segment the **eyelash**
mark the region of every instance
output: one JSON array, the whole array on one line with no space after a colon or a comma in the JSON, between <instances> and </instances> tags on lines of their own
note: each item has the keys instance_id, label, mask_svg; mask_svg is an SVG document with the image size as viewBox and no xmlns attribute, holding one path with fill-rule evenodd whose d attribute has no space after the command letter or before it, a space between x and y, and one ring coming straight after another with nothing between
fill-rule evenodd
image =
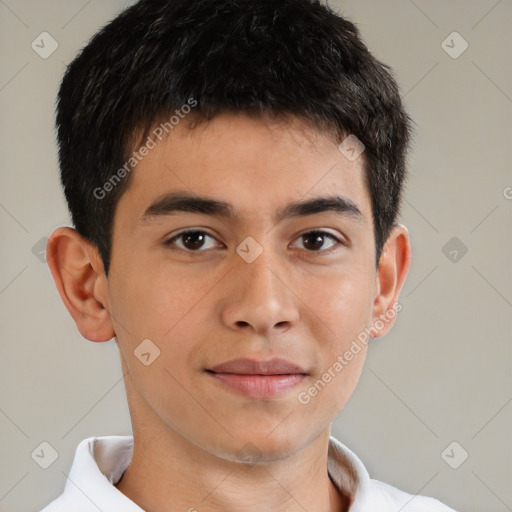
<instances>
[{"instance_id":1,"label":"eyelash","mask_svg":"<svg viewBox=\"0 0 512 512\"><path fill-rule=\"evenodd\" d=\"M327 250L320 250L316 251L312 250L306 250L306 252L323 255L328 254L340 246L345 246L349 245L329 232L321 230L310 230L299 235L299 238L314 234L323 236L325 238L329 238L336 243L335 245ZM204 230L194 229L191 229L180 232L164 242L164 246L170 246L177 240L188 234L202 234L214 239L214 237ZM199 250L195 251L181 248L171 248L171 250L191 254L200 254L208 251L209 250Z\"/></svg>"}]
</instances>

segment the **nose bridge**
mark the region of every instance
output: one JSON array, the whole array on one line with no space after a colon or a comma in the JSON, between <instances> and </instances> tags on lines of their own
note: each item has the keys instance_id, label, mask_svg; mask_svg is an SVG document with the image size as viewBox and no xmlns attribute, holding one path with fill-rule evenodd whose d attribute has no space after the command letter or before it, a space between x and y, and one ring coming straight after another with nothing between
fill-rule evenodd
<instances>
[{"instance_id":1,"label":"nose bridge","mask_svg":"<svg viewBox=\"0 0 512 512\"><path fill-rule=\"evenodd\" d=\"M262 253L253 261L249 263L242 258L237 262L235 270L232 274L231 292L226 301L223 312L224 320L231 328L251 328L261 333L276 328L289 328L297 319L297 313L293 294L286 284L285 267L279 260L278 256L273 254L270 248L264 247Z\"/></svg>"},{"instance_id":2,"label":"nose bridge","mask_svg":"<svg viewBox=\"0 0 512 512\"><path fill-rule=\"evenodd\" d=\"M245 294L254 295L256 300L260 294L261 298L266 300L275 298L277 290L275 290L277 283L275 282L277 279L276 275L279 271L275 263L276 258L272 258L270 254L270 249L264 249L260 256L259 255L252 263L241 262L240 267L239 279L246 282L246 286L244 286Z\"/></svg>"}]
</instances>

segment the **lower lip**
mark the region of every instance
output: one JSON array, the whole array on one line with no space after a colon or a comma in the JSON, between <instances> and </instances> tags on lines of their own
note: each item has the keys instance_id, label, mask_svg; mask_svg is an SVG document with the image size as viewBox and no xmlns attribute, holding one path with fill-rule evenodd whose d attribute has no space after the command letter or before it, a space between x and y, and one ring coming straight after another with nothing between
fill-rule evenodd
<instances>
[{"instance_id":1,"label":"lower lip","mask_svg":"<svg viewBox=\"0 0 512 512\"><path fill-rule=\"evenodd\" d=\"M234 390L244 395L256 398L266 398L279 395L293 388L301 382L307 376L303 374L269 375L248 375L232 374L208 373L221 383Z\"/></svg>"}]
</instances>

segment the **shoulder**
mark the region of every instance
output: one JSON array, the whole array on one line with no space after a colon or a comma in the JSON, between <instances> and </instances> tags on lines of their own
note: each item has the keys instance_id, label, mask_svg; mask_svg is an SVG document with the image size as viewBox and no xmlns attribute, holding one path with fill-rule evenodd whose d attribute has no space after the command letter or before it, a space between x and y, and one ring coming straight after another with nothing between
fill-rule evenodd
<instances>
[{"instance_id":1,"label":"shoulder","mask_svg":"<svg viewBox=\"0 0 512 512\"><path fill-rule=\"evenodd\" d=\"M371 511L388 512L456 512L436 499L419 495L411 495L383 482L371 478L367 470L360 459L350 449L335 438L331 436L329 445L328 460L329 475L339 491L351 497L351 504L349 512L367 512Z\"/></svg>"},{"instance_id":2,"label":"shoulder","mask_svg":"<svg viewBox=\"0 0 512 512\"><path fill-rule=\"evenodd\" d=\"M142 512L139 507L120 492L115 485L130 462L133 448L133 436L104 436L84 439L77 447L72 466L67 479L63 493L39 512L97 512L101 510L107 512Z\"/></svg>"},{"instance_id":3,"label":"shoulder","mask_svg":"<svg viewBox=\"0 0 512 512\"><path fill-rule=\"evenodd\" d=\"M449 507L438 500L430 497L419 495L412 495L402 491L390 485L371 478L370 483L371 492L374 496L377 502L386 502L390 511L411 512L457 512Z\"/></svg>"},{"instance_id":4,"label":"shoulder","mask_svg":"<svg viewBox=\"0 0 512 512\"><path fill-rule=\"evenodd\" d=\"M83 505L75 503L71 503L65 496L61 495L45 507L39 512L71 512L69 511L78 512L92 512L93 508L87 508ZM95 507L94 506L91 502L91 507Z\"/></svg>"}]
</instances>

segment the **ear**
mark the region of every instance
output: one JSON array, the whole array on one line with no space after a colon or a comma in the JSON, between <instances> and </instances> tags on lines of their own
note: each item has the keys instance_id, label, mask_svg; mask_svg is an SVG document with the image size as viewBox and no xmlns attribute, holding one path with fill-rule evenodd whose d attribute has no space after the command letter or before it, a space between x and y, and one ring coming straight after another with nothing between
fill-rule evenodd
<instances>
[{"instance_id":1,"label":"ear","mask_svg":"<svg viewBox=\"0 0 512 512\"><path fill-rule=\"evenodd\" d=\"M399 295L409 270L411 259L411 246L407 228L397 223L393 228L383 248L378 267L375 286L375 294L372 315L372 325L370 329L370 337L377 338L384 336L394 324L397 312L402 309L402 305L398 303Z\"/></svg>"},{"instance_id":2,"label":"ear","mask_svg":"<svg viewBox=\"0 0 512 512\"><path fill-rule=\"evenodd\" d=\"M81 334L88 340L96 342L107 341L113 338L115 334L108 307L108 284L97 248L80 235L74 228L62 227L52 232L48 240L46 248L46 259L60 296L64 304L73 318Z\"/></svg>"}]
</instances>

